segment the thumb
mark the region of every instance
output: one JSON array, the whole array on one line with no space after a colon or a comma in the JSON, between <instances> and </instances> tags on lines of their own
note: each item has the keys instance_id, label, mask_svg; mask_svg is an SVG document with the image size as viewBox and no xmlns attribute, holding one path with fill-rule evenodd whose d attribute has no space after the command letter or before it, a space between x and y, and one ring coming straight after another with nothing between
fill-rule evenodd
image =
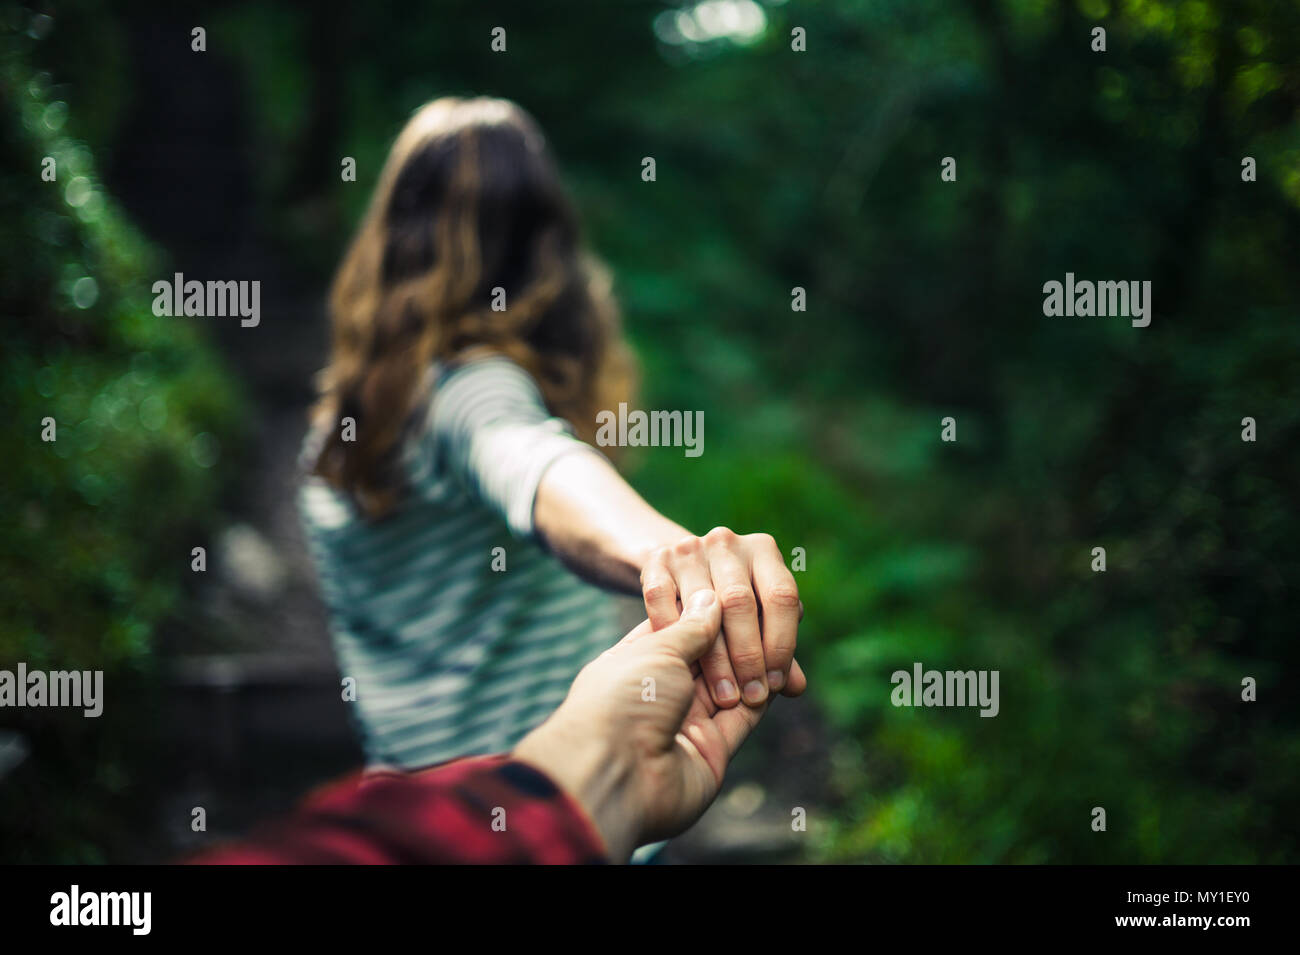
<instances>
[{"instance_id":1,"label":"thumb","mask_svg":"<svg viewBox=\"0 0 1300 955\"><path fill-rule=\"evenodd\" d=\"M713 590L704 589L695 593L688 600L678 621L655 634L651 637L679 655L688 666L700 659L713 644L719 634L721 626L721 608Z\"/></svg>"}]
</instances>

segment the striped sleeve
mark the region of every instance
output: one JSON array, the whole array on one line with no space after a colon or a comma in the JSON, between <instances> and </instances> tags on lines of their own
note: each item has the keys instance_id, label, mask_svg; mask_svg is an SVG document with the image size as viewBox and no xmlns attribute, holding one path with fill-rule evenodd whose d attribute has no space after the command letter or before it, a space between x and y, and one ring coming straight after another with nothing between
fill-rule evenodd
<instances>
[{"instance_id":1,"label":"striped sleeve","mask_svg":"<svg viewBox=\"0 0 1300 955\"><path fill-rule=\"evenodd\" d=\"M475 360L450 370L437 384L423 439L430 444L436 474L451 476L472 495L494 509L517 537L530 537L533 532L533 506L538 486L546 469L560 456L577 451L596 452L573 435L570 424L550 414L532 377L509 359L494 357Z\"/></svg>"}]
</instances>

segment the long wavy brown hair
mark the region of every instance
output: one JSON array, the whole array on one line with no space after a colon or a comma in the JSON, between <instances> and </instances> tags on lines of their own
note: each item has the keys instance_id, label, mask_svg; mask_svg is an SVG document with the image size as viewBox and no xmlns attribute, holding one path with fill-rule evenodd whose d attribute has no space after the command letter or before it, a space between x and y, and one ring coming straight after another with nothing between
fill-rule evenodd
<instances>
[{"instance_id":1,"label":"long wavy brown hair","mask_svg":"<svg viewBox=\"0 0 1300 955\"><path fill-rule=\"evenodd\" d=\"M453 362L472 354L493 353L513 359L533 376L551 412L569 421L582 439L593 440L596 412L630 399L635 369L623 337L607 271L581 246L578 222L538 125L517 105L497 98L441 98L422 107L401 131L384 166L367 213L337 272L331 292L332 354L319 379L321 396L312 412L320 448L313 471L350 496L368 517L388 513L403 494L400 449L428 396L434 362ZM343 440L342 419L355 419L355 440ZM504 311L492 308L504 291Z\"/></svg>"}]
</instances>

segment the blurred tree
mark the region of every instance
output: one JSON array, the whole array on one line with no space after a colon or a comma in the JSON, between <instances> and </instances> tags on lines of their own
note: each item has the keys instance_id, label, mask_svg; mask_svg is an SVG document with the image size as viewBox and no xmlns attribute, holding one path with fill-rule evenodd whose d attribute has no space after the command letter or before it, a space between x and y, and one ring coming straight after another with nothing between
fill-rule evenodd
<instances>
[{"instance_id":1,"label":"blurred tree","mask_svg":"<svg viewBox=\"0 0 1300 955\"><path fill-rule=\"evenodd\" d=\"M192 549L214 516L219 455L237 447L239 397L204 343L182 323L157 319L150 311L149 285L160 273L160 258L136 234L101 187L90 149L69 133L77 125L48 75L26 65L43 28L40 19L7 7L0 14L8 26L0 40L0 261L5 265L0 300L6 339L0 369L5 414L0 420L0 443L6 450L0 509L7 517L0 539L0 669L14 670L20 660L31 669L102 670L113 695L99 720L48 710L6 710L5 723L26 733L41 770L21 766L0 786L0 843L9 861L96 861L107 848L119 854L133 839L120 820L146 808L131 800L131 784L150 758L139 735L147 723L155 627L180 605Z\"/></svg>"}]
</instances>

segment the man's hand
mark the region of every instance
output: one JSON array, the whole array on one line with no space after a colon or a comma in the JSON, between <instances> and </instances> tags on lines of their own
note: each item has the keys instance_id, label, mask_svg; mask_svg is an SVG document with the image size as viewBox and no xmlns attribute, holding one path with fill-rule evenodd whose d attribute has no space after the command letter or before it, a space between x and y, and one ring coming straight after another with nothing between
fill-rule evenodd
<instances>
[{"instance_id":1,"label":"man's hand","mask_svg":"<svg viewBox=\"0 0 1300 955\"><path fill-rule=\"evenodd\" d=\"M696 593L711 588L721 602L723 633L701 660L701 668L714 704L724 708L735 706L741 699L752 707L763 704L771 692L791 693L791 671L802 610L797 587L772 536L765 534L738 535L724 527L715 528L703 537L689 536L654 552L641 571L642 591L650 623L657 631L678 620L681 608Z\"/></svg>"},{"instance_id":2,"label":"man's hand","mask_svg":"<svg viewBox=\"0 0 1300 955\"><path fill-rule=\"evenodd\" d=\"M715 593L706 588L691 593L677 621L655 632L647 620L579 673L566 699L554 715L520 742L513 756L541 769L580 803L601 832L613 861L625 861L636 846L677 834L696 821L717 795L727 764L764 713L766 706L719 709L713 702L695 665L719 638L723 612ZM806 689L806 677L792 660L786 685L793 696Z\"/></svg>"}]
</instances>

